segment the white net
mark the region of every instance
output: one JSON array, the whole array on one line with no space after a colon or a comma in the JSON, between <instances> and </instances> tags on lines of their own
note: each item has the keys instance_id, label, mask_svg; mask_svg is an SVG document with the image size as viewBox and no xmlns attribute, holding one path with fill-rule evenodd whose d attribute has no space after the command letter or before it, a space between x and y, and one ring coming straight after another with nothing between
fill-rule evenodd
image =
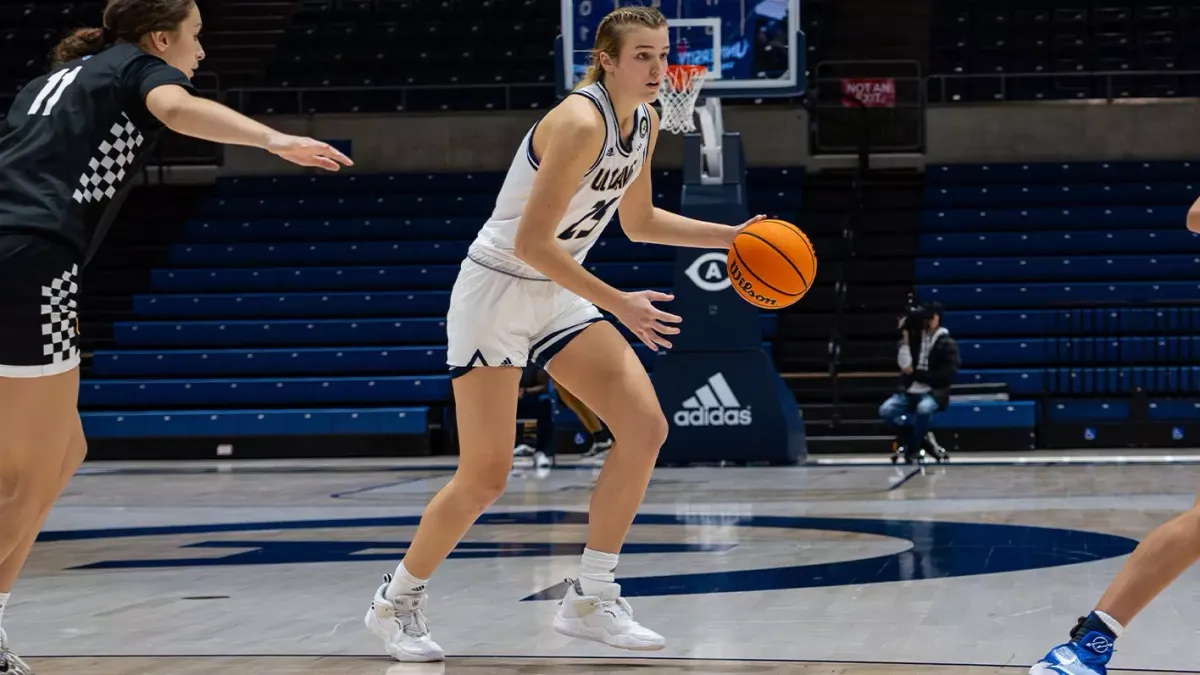
<instances>
[{"instance_id":1,"label":"white net","mask_svg":"<svg viewBox=\"0 0 1200 675\"><path fill-rule=\"evenodd\" d=\"M658 100L662 108L660 129L677 134L696 131L695 118L696 102L708 70L705 66L670 66L668 72L661 85Z\"/></svg>"}]
</instances>

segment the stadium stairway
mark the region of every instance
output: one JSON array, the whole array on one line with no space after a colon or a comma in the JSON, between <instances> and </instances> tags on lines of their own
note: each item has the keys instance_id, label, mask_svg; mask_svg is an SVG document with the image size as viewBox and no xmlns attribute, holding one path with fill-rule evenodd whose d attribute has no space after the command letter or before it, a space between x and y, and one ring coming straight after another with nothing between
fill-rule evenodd
<instances>
[{"instance_id":1,"label":"stadium stairway","mask_svg":"<svg viewBox=\"0 0 1200 675\"><path fill-rule=\"evenodd\" d=\"M223 0L218 3L208 3L205 7L205 29L203 41L207 55L203 70L216 73L223 89L253 86L260 83L295 15L305 3L301 0Z\"/></svg>"},{"instance_id":2,"label":"stadium stairway","mask_svg":"<svg viewBox=\"0 0 1200 675\"><path fill-rule=\"evenodd\" d=\"M878 405L895 389L894 352L896 320L908 305L913 291L913 272L923 185L920 174L907 171L872 172L858 190L852 173L830 172L810 176L806 185L805 209L798 221L806 231L837 238L837 266L827 265L832 255L821 254L818 281L827 292L809 296L781 314L776 356L781 370L803 407L811 453L851 453L880 451L892 437L877 416Z\"/></svg>"},{"instance_id":3,"label":"stadium stairway","mask_svg":"<svg viewBox=\"0 0 1200 675\"><path fill-rule=\"evenodd\" d=\"M450 386L445 364L445 317L450 289L467 246L490 211L503 174L350 175L224 178L182 229L165 228L154 241L111 248L109 263L90 278L89 307L111 319L111 330L85 325L92 356L79 399L94 456L210 456L235 439L234 456L414 455L440 451L452 433ZM667 247L630 243L615 221L595 246L587 267L619 288L670 288L674 253ZM752 170L750 199L752 210L795 220L802 196L803 170ZM676 172L655 174L656 200L666 208L678 208L682 180ZM775 313L761 314L765 348L771 348L779 318ZM654 355L638 343L633 347L652 370ZM817 237L818 252L830 243Z\"/></svg>"}]
</instances>

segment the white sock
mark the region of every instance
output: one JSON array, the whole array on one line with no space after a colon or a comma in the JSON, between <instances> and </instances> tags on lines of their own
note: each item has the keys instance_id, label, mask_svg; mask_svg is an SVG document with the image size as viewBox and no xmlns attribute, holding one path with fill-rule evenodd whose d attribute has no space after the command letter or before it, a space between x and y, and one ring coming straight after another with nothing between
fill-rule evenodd
<instances>
[{"instance_id":1,"label":"white sock","mask_svg":"<svg viewBox=\"0 0 1200 675\"><path fill-rule=\"evenodd\" d=\"M3 613L5 608L8 604L11 593L0 593L0 621L2 621Z\"/></svg>"},{"instance_id":2,"label":"white sock","mask_svg":"<svg viewBox=\"0 0 1200 675\"><path fill-rule=\"evenodd\" d=\"M392 580L385 592L385 597L390 600L399 595L418 595L424 593L429 579L420 579L410 574L401 562L398 566Z\"/></svg>"},{"instance_id":3,"label":"white sock","mask_svg":"<svg viewBox=\"0 0 1200 675\"><path fill-rule=\"evenodd\" d=\"M582 558L581 570L579 579L584 595L591 596L597 596L608 586L615 582L615 572L618 562L618 554L606 553L585 548Z\"/></svg>"},{"instance_id":4,"label":"white sock","mask_svg":"<svg viewBox=\"0 0 1200 675\"><path fill-rule=\"evenodd\" d=\"M1109 629L1113 632L1114 636L1120 637L1124 629L1121 623L1111 616L1101 611L1094 611L1095 615L1102 620Z\"/></svg>"}]
</instances>

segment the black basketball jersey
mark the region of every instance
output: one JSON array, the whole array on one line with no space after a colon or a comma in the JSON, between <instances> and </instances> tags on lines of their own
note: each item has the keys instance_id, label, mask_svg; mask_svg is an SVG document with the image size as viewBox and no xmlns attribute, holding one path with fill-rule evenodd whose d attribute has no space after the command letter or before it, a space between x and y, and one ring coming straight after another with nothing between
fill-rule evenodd
<instances>
[{"instance_id":1,"label":"black basketball jersey","mask_svg":"<svg viewBox=\"0 0 1200 675\"><path fill-rule=\"evenodd\" d=\"M40 234L70 245L86 264L106 233L132 183L132 179L149 157L164 127L146 108L145 96L156 87L173 83L194 91L188 78L179 70L132 44L119 43L96 55L66 63L29 83L17 96L5 121L0 122L0 233Z\"/></svg>"}]
</instances>

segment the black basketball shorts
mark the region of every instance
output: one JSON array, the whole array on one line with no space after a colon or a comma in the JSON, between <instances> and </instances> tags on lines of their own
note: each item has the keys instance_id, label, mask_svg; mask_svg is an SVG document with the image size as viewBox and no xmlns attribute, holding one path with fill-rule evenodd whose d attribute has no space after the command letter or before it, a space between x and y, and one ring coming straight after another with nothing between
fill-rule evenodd
<instances>
[{"instance_id":1,"label":"black basketball shorts","mask_svg":"<svg viewBox=\"0 0 1200 675\"><path fill-rule=\"evenodd\" d=\"M79 260L69 248L39 237L23 235L0 235L0 377L19 378L42 377L66 373L80 364L78 320L79 277L80 269Z\"/></svg>"}]
</instances>

